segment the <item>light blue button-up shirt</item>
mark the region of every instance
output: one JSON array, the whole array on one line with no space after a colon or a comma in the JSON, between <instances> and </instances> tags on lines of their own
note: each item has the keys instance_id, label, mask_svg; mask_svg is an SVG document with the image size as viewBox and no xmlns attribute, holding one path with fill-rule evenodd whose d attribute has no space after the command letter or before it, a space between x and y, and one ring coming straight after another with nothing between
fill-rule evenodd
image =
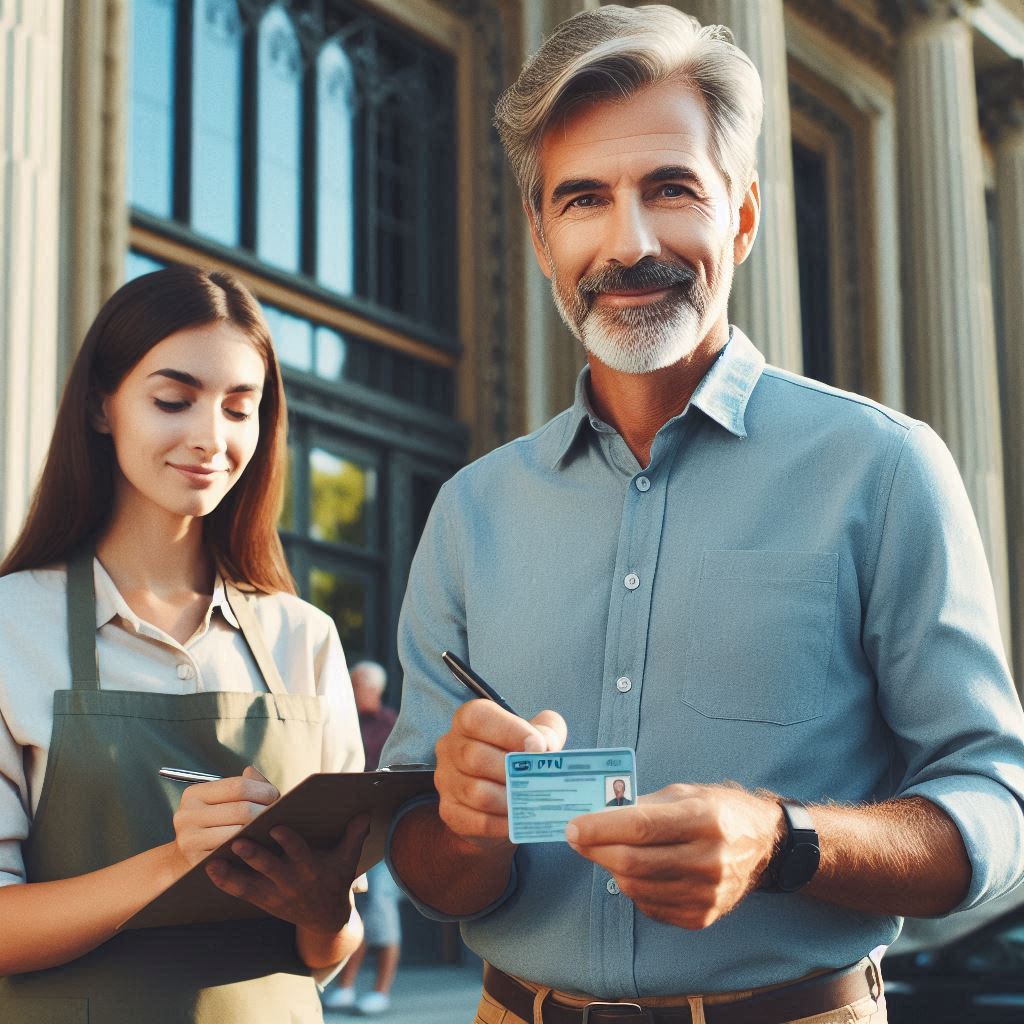
<instances>
[{"instance_id":1,"label":"light blue button-up shirt","mask_svg":"<svg viewBox=\"0 0 1024 1024\"><path fill-rule=\"evenodd\" d=\"M1003 655L992 588L975 520L953 459L929 427L867 400L770 367L736 328L732 340L701 382L686 410L657 432L648 466L641 468L621 437L590 410L585 370L572 407L535 433L504 446L463 470L443 487L414 561L400 626L400 653L406 674L401 713L382 763L433 761L433 746L466 696L437 657L444 648L463 656L526 718L551 707L567 719L569 748L635 746L639 792L651 792L673 782L734 782L806 801L863 802L916 794L943 806L961 830L974 872L965 908L1011 888L1024 872L1024 722ZM804 895L750 894L732 913L702 931L688 931L648 919L610 883L608 873L558 843L521 846L504 899L462 925L467 944L501 969L553 987L613 998L746 989L853 962L897 935L901 919L848 911Z\"/></svg>"}]
</instances>

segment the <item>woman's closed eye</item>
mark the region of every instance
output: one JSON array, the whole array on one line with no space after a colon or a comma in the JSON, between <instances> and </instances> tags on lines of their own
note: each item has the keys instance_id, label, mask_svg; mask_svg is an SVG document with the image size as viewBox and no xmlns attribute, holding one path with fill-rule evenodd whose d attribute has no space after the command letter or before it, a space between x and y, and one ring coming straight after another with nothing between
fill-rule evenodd
<instances>
[{"instance_id":1,"label":"woman's closed eye","mask_svg":"<svg viewBox=\"0 0 1024 1024\"><path fill-rule=\"evenodd\" d=\"M161 410L168 413L176 413L183 412L193 404L184 400L171 401L162 399L154 399L154 404ZM223 410L226 416L237 422L243 422L251 418L253 409L248 407L240 408L225 406Z\"/></svg>"}]
</instances>

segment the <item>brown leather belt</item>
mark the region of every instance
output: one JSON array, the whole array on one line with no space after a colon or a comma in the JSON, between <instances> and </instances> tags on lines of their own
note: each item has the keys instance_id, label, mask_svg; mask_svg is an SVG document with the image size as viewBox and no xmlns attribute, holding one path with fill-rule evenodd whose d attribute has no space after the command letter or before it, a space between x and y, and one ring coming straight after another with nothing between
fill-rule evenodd
<instances>
[{"instance_id":1,"label":"brown leather belt","mask_svg":"<svg viewBox=\"0 0 1024 1024\"><path fill-rule=\"evenodd\" d=\"M877 999L879 991L874 965L859 963L854 966L787 985L731 1002L704 1004L705 1024L783 1024L833 1010L870 996ZM579 1008L558 1003L548 997L542 1006L543 1024L619 1024L633 1017L650 1024L693 1024L689 1006L652 1007L630 1002L592 1002ZM520 1018L532 1022L536 992L486 962L484 968L483 987L490 996Z\"/></svg>"}]
</instances>

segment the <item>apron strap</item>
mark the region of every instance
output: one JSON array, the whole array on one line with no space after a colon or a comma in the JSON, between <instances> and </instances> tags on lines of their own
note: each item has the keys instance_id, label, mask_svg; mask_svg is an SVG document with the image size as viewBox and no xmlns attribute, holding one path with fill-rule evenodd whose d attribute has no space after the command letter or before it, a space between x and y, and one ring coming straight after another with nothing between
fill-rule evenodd
<instances>
[{"instance_id":1,"label":"apron strap","mask_svg":"<svg viewBox=\"0 0 1024 1024\"><path fill-rule=\"evenodd\" d=\"M225 580L224 585L226 599L240 626L244 637L258 666L270 693L276 696L287 696L287 690L267 645L262 629L259 624L252 607L252 599L233 584Z\"/></svg>"},{"instance_id":2,"label":"apron strap","mask_svg":"<svg viewBox=\"0 0 1024 1024\"><path fill-rule=\"evenodd\" d=\"M73 690L100 690L96 639L96 609L93 547L89 545L75 553L68 559L66 592L69 651Z\"/></svg>"}]
</instances>

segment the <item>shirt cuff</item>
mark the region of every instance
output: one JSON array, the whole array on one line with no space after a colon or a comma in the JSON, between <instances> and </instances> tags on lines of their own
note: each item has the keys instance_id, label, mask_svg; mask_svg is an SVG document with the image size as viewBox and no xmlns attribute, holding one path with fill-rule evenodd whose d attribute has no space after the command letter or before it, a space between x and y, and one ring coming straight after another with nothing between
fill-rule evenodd
<instances>
[{"instance_id":1,"label":"shirt cuff","mask_svg":"<svg viewBox=\"0 0 1024 1024\"><path fill-rule=\"evenodd\" d=\"M482 909L470 915L460 916L446 914L420 901L406 886L394 867L391 856L392 839L397 826L403 817L415 808L429 804L439 804L439 796L427 794L414 798L400 807L392 819L387 836L385 850L385 862L395 882L420 913L427 918L441 922L454 922L475 921L488 915L504 903L516 889L518 882L518 876L515 860L512 861L508 885L502 894L494 901Z\"/></svg>"},{"instance_id":2,"label":"shirt cuff","mask_svg":"<svg viewBox=\"0 0 1024 1024\"><path fill-rule=\"evenodd\" d=\"M960 775L934 779L914 785L899 794L900 799L915 796L925 798L946 812L959 829L972 869L972 877L965 899L948 913L955 913L978 906L1008 892L1021 881L1020 849L1024 846L1024 817L1021 806L1012 794L996 781L982 776Z\"/></svg>"}]
</instances>

